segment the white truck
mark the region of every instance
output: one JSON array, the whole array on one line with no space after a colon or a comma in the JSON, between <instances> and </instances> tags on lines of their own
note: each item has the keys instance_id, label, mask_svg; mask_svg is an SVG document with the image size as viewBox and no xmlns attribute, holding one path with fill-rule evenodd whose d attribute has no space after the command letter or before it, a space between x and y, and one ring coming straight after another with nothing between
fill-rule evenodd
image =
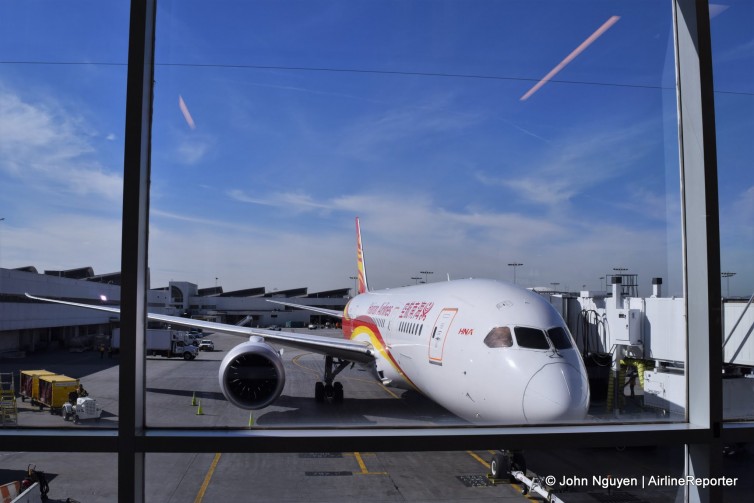
<instances>
[{"instance_id":1,"label":"white truck","mask_svg":"<svg viewBox=\"0 0 754 503\"><path fill-rule=\"evenodd\" d=\"M152 356L158 355L166 357L181 357L187 360L194 360L198 354L198 347L192 343L191 339L185 332L167 329L147 329L146 336L145 354ZM120 348L120 328L115 328L112 335L111 344L113 351L118 352Z\"/></svg>"}]
</instances>

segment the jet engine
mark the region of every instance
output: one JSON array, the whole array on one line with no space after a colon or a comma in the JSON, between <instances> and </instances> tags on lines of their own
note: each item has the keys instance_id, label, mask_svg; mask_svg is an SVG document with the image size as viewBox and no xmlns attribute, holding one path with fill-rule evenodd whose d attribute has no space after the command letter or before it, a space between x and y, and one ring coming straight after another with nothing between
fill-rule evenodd
<instances>
[{"instance_id":1,"label":"jet engine","mask_svg":"<svg viewBox=\"0 0 754 503\"><path fill-rule=\"evenodd\" d=\"M280 353L264 342L262 337L255 336L250 338L249 342L243 343L230 350L221 363L219 371L219 379L220 387L226 399L238 407L249 410L261 409L269 405L279 397L284 387L285 381L284 367Z\"/></svg>"}]
</instances>

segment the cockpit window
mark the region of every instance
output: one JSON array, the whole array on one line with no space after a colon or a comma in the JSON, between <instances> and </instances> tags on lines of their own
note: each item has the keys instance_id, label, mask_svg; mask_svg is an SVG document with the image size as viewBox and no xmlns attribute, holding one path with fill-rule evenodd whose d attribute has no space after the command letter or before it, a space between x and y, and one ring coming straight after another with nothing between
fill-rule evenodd
<instances>
[{"instance_id":1,"label":"cockpit window","mask_svg":"<svg viewBox=\"0 0 754 503\"><path fill-rule=\"evenodd\" d=\"M491 348L511 347L513 343L511 331L509 327L496 327L491 330L485 338L484 341L485 345Z\"/></svg>"},{"instance_id":2,"label":"cockpit window","mask_svg":"<svg viewBox=\"0 0 754 503\"><path fill-rule=\"evenodd\" d=\"M560 350L571 349L572 347L571 341L569 336L567 332L561 327L554 327L547 331L548 336L556 349Z\"/></svg>"},{"instance_id":3,"label":"cockpit window","mask_svg":"<svg viewBox=\"0 0 754 503\"><path fill-rule=\"evenodd\" d=\"M551 348L543 330L526 327L515 327L514 332L519 347L531 349L542 349L546 350Z\"/></svg>"}]
</instances>

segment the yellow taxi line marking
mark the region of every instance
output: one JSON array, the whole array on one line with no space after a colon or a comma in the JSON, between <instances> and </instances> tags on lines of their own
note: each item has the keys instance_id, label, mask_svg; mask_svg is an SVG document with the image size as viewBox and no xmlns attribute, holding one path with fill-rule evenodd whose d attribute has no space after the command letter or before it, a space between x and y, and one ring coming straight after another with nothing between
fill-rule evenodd
<instances>
[{"instance_id":1,"label":"yellow taxi line marking","mask_svg":"<svg viewBox=\"0 0 754 503\"><path fill-rule=\"evenodd\" d=\"M387 472L369 472L364 462L360 452L353 452L354 456L361 470L360 474L365 475L387 475Z\"/></svg>"},{"instance_id":2,"label":"yellow taxi line marking","mask_svg":"<svg viewBox=\"0 0 754 503\"><path fill-rule=\"evenodd\" d=\"M293 363L300 368L310 373L312 373L318 376L319 372L312 368L308 367L299 361L299 359L305 356L313 354L311 353L304 353L302 354L296 355L292 360Z\"/></svg>"},{"instance_id":3,"label":"yellow taxi line marking","mask_svg":"<svg viewBox=\"0 0 754 503\"><path fill-rule=\"evenodd\" d=\"M490 466L488 462L484 461L480 456L475 453L471 451L467 451L468 454L477 461L484 466L489 469Z\"/></svg>"},{"instance_id":4,"label":"yellow taxi line marking","mask_svg":"<svg viewBox=\"0 0 754 503\"><path fill-rule=\"evenodd\" d=\"M385 386L379 383L378 383L383 389L385 391L389 394L394 398L396 399L400 399L400 397Z\"/></svg>"},{"instance_id":5,"label":"yellow taxi line marking","mask_svg":"<svg viewBox=\"0 0 754 503\"><path fill-rule=\"evenodd\" d=\"M202 503L205 493L213 475L218 463L222 453L216 453L213 460L196 497L193 503Z\"/></svg>"}]
</instances>

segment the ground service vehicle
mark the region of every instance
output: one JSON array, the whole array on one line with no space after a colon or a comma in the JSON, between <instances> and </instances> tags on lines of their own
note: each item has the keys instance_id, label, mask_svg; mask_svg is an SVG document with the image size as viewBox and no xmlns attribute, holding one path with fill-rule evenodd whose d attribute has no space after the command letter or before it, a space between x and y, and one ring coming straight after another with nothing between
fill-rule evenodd
<instances>
[{"instance_id":1,"label":"ground service vehicle","mask_svg":"<svg viewBox=\"0 0 754 503\"><path fill-rule=\"evenodd\" d=\"M60 411L64 404L67 402L71 392L76 392L80 380L63 375L56 375L43 375L39 376L39 397L35 400L41 410L45 406L49 407L50 413L54 414Z\"/></svg>"},{"instance_id":2,"label":"ground service vehicle","mask_svg":"<svg viewBox=\"0 0 754 503\"><path fill-rule=\"evenodd\" d=\"M78 397L75 404L72 404L70 398L62 407L61 414L65 421L71 420L75 423L79 423L81 420L94 419L100 419L102 412L102 408L97 405L95 399L88 397Z\"/></svg>"},{"instance_id":3,"label":"ground service vehicle","mask_svg":"<svg viewBox=\"0 0 754 503\"><path fill-rule=\"evenodd\" d=\"M20 372L20 383L19 394L24 402L29 397L33 406L39 398L39 377L45 375L55 375L55 373L47 370L25 370Z\"/></svg>"},{"instance_id":4,"label":"ground service vehicle","mask_svg":"<svg viewBox=\"0 0 754 503\"><path fill-rule=\"evenodd\" d=\"M187 360L194 360L198 354L198 348L190 342L186 332L167 329L147 329L145 351L146 355L155 356L157 355L167 357L181 357ZM118 351L120 347L120 329L117 328L113 330L111 345L114 351Z\"/></svg>"}]
</instances>

